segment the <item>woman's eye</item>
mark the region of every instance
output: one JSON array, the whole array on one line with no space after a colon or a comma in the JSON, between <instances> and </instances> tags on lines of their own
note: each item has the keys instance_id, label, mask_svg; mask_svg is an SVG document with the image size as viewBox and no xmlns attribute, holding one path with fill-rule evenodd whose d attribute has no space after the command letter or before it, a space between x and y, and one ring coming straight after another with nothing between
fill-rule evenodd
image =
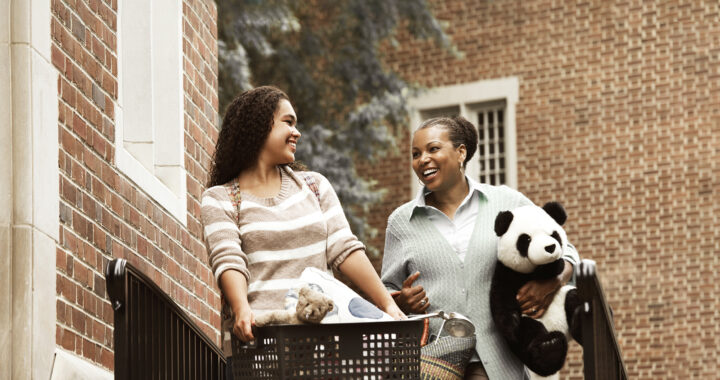
<instances>
[{"instance_id":1,"label":"woman's eye","mask_svg":"<svg viewBox=\"0 0 720 380\"><path fill-rule=\"evenodd\" d=\"M417 158L419 155L419 153L415 152L412 153L412 158Z\"/></svg>"},{"instance_id":2,"label":"woman's eye","mask_svg":"<svg viewBox=\"0 0 720 380\"><path fill-rule=\"evenodd\" d=\"M440 149L437 147L432 147L429 149L430 152L434 152Z\"/></svg>"}]
</instances>

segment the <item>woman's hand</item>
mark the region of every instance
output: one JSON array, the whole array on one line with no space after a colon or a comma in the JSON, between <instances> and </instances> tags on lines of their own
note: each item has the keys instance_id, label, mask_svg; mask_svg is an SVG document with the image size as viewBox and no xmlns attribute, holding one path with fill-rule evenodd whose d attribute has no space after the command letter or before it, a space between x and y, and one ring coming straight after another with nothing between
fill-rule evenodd
<instances>
[{"instance_id":1,"label":"woman's hand","mask_svg":"<svg viewBox=\"0 0 720 380\"><path fill-rule=\"evenodd\" d=\"M255 322L253 313L248 303L247 294L247 281L245 276L240 272L236 270L227 270L222 273L220 277L220 286L225 296L226 301L232 310L234 317L234 321L232 329L233 333L240 339L245 342L255 340L252 331L252 326Z\"/></svg>"},{"instance_id":2,"label":"woman's hand","mask_svg":"<svg viewBox=\"0 0 720 380\"><path fill-rule=\"evenodd\" d=\"M416 272L404 280L402 290L391 293L398 306L404 311L409 314L424 314L431 305L422 285L412 286L414 282L419 276L421 272Z\"/></svg>"},{"instance_id":3,"label":"woman's hand","mask_svg":"<svg viewBox=\"0 0 720 380\"><path fill-rule=\"evenodd\" d=\"M384 308L384 311L396 320L402 320L407 319L407 317L401 310L397 305L395 302L392 302Z\"/></svg>"},{"instance_id":4,"label":"woman's hand","mask_svg":"<svg viewBox=\"0 0 720 380\"><path fill-rule=\"evenodd\" d=\"M552 301L555 294L563 284L557 276L543 281L530 281L520 288L516 297L520 305L523 314L533 318L538 318L543 315Z\"/></svg>"},{"instance_id":5,"label":"woman's hand","mask_svg":"<svg viewBox=\"0 0 720 380\"><path fill-rule=\"evenodd\" d=\"M572 275L573 267L569 262L565 261L565 266L562 273L555 277L544 280L537 280L528 282L520 288L516 297L520 305L523 314L533 318L539 318L546 312L556 293L562 286L568 282Z\"/></svg>"},{"instance_id":6,"label":"woman's hand","mask_svg":"<svg viewBox=\"0 0 720 380\"><path fill-rule=\"evenodd\" d=\"M252 332L252 327L255 323L254 316L253 312L248 308L239 310L234 312L235 318L233 328L233 332L240 340L244 342L248 342L254 340L254 336Z\"/></svg>"},{"instance_id":7,"label":"woman's hand","mask_svg":"<svg viewBox=\"0 0 720 380\"><path fill-rule=\"evenodd\" d=\"M406 318L381 281L372 265L365 254L363 250L356 250L347 257L339 267L340 271L344 274L365 293L370 297L374 304L396 319L404 319Z\"/></svg>"}]
</instances>

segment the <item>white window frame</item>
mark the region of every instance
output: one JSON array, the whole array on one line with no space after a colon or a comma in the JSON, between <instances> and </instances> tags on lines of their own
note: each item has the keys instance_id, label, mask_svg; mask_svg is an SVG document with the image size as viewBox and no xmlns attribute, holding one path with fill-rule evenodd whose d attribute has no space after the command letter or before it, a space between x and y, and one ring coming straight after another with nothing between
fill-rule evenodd
<instances>
[{"instance_id":1,"label":"white window frame","mask_svg":"<svg viewBox=\"0 0 720 380\"><path fill-rule=\"evenodd\" d=\"M183 75L183 14L182 3L174 0L120 0L118 6L117 39L118 53L118 99L115 115L115 158L117 168L173 216L183 225L187 225L187 188L184 158L184 98Z\"/></svg>"},{"instance_id":2,"label":"white window frame","mask_svg":"<svg viewBox=\"0 0 720 380\"><path fill-rule=\"evenodd\" d=\"M515 113L519 90L519 81L517 77L508 77L433 88L409 100L411 134L422 122L421 111L447 107L459 107L460 115L472 121L477 129L478 109L478 104L496 101L505 101L504 136L506 180L505 185L517 189L517 168L516 125ZM469 177L478 180L480 173L479 158L476 156L467 163L466 173ZM413 198L422 187L411 168L411 189Z\"/></svg>"}]
</instances>

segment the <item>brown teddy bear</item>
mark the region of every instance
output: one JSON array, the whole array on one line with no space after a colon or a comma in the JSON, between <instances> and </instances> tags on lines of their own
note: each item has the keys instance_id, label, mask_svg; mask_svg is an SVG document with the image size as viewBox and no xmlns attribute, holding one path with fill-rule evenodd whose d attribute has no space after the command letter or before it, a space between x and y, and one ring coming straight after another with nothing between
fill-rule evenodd
<instances>
[{"instance_id":1,"label":"brown teddy bear","mask_svg":"<svg viewBox=\"0 0 720 380\"><path fill-rule=\"evenodd\" d=\"M333 301L325 295L306 286L300 289L298 295L298 301L295 311L291 310L274 310L257 316L255 320L256 326L260 327L272 324L301 324L306 323L319 324L328 312L332 311L334 307Z\"/></svg>"}]
</instances>

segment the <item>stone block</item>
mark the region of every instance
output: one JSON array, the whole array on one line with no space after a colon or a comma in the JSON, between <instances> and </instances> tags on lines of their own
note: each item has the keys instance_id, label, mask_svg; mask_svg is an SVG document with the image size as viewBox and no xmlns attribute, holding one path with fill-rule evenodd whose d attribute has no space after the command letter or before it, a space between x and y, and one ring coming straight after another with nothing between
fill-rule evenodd
<instances>
[{"instance_id":1,"label":"stone block","mask_svg":"<svg viewBox=\"0 0 720 380\"><path fill-rule=\"evenodd\" d=\"M75 380L112 380L115 376L110 372L78 357L71 353L58 349L56 352L54 365L51 380L66 380L70 379Z\"/></svg>"}]
</instances>

